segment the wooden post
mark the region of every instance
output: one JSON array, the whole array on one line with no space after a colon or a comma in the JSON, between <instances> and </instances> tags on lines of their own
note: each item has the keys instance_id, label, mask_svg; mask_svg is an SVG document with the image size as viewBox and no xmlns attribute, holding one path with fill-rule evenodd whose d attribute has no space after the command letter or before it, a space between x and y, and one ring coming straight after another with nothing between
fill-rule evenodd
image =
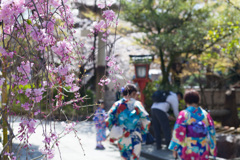
<instances>
[{"instance_id":1,"label":"wooden post","mask_svg":"<svg viewBox=\"0 0 240 160\"><path fill-rule=\"evenodd\" d=\"M101 78L103 77L105 73L105 68L106 62L105 60L106 56L105 47L106 49L106 44L105 42L101 40L103 36L103 34L102 33L98 33L98 53L97 60L96 77L96 100L98 100L104 97L104 95L102 91L101 92L102 86L98 85L98 82L99 84Z\"/></svg>"}]
</instances>

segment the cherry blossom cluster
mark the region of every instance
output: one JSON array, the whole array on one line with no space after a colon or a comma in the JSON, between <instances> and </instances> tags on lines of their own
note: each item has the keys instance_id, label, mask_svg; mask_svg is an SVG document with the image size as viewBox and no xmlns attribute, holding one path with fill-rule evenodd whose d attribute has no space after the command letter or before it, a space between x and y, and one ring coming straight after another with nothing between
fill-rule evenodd
<instances>
[{"instance_id":1,"label":"cherry blossom cluster","mask_svg":"<svg viewBox=\"0 0 240 160\"><path fill-rule=\"evenodd\" d=\"M2 65L3 71L8 75L5 77L0 77L0 89L3 84L8 84L8 99L6 109L8 113L12 112L11 107L18 104L26 115L21 120L18 130L17 137L26 149L31 146L29 139L30 135L35 133L38 121L35 120L36 116L46 117L41 110L40 105L45 105L51 114L57 109L70 104L77 110L81 107L78 102L83 102L84 99L78 92L80 88L78 78L74 73L74 66L73 61L80 61L82 56L79 48L84 47L84 43L78 43L74 41L73 34L76 32L73 30L74 20L68 0L5 0L1 2L0 16L0 20L4 29L0 33L0 40L3 45L0 48L0 56L2 60ZM101 32L105 38L101 39L107 42L107 38L110 33L110 27L115 27L117 23L115 12L109 8L113 4L108 2L100 4L97 6L103 10L102 15L103 19L95 24L93 34ZM44 146L41 151L45 158L50 159L54 158L54 147L59 144L59 134L51 132L44 134ZM120 69L117 64L115 58L107 58L107 66L113 69L108 73L121 73ZM73 131L76 124L74 121L73 123L63 123L64 131L64 135L68 134ZM75 98L67 102L62 102L63 90L66 92L72 92ZM107 85L116 79L104 77L99 83L99 85ZM2 152L12 159L16 159L14 153ZM25 97L24 101L19 97ZM53 90L57 91L55 96Z\"/></svg>"},{"instance_id":2,"label":"cherry blossom cluster","mask_svg":"<svg viewBox=\"0 0 240 160\"><path fill-rule=\"evenodd\" d=\"M97 5L97 6L103 10L103 14L102 15L103 19L98 22L94 24L94 28L93 33L99 33L99 32L103 33L103 37L101 40L105 42L107 42L107 37L109 36L110 32L109 28L114 27L115 27L118 25L118 21L115 12L109 8L113 3L111 2L113 1L106 1ZM117 81L117 79L115 75L117 74L121 75L123 72L120 68L114 56L109 57L107 56L106 58L109 76L110 77L103 77L98 84L101 86L107 85L111 82L115 84L116 87L120 85Z\"/></svg>"},{"instance_id":3,"label":"cherry blossom cluster","mask_svg":"<svg viewBox=\"0 0 240 160\"><path fill-rule=\"evenodd\" d=\"M17 17L24 12L27 8L25 6L25 0L16 0L14 1L3 1L2 7L0 11L0 21L3 21L5 25L4 30L5 33L10 34L13 30L13 25L15 24L16 20Z\"/></svg>"},{"instance_id":4,"label":"cherry blossom cluster","mask_svg":"<svg viewBox=\"0 0 240 160\"><path fill-rule=\"evenodd\" d=\"M20 104L21 108L27 113L26 117L22 118L18 131L17 138L23 143L24 147L30 146L28 139L30 135L35 133L36 125L37 122L32 117L42 113L39 107L39 103L45 103L49 108L50 111L59 100L57 96L49 100L44 100L44 96L52 95L52 87L56 88L58 91L57 95L62 95L60 88L67 86L71 89L67 92L77 92L80 88L76 77L72 70L72 66L71 62L76 59L74 54L78 47L73 42L72 36L73 17L71 13L69 3L65 0L13 0L9 1L5 1L1 1L0 20L3 26L3 30L0 34L0 40L3 45L0 48L1 57L4 61L4 72L7 72L7 77L0 77L0 86L2 86L6 80L9 87L9 94L7 107L7 111L10 111L13 104ZM19 96L25 96L25 101L19 98ZM49 150L47 157L51 157L51 153ZM74 102L76 103L79 97L76 97ZM63 83L59 83L61 79ZM46 139L43 143L47 143ZM9 158L12 154L8 154Z\"/></svg>"},{"instance_id":5,"label":"cherry blossom cluster","mask_svg":"<svg viewBox=\"0 0 240 160\"><path fill-rule=\"evenodd\" d=\"M117 62L116 58L112 56L113 57L109 57L107 56L106 58L108 69L109 67L108 72L109 74L112 82L115 84L115 87L120 87L120 85L117 81L116 75L121 75L123 74L123 70L120 68L118 63Z\"/></svg>"},{"instance_id":6,"label":"cherry blossom cluster","mask_svg":"<svg viewBox=\"0 0 240 160\"><path fill-rule=\"evenodd\" d=\"M43 142L45 144L44 147L40 148L40 152L48 158L46 159L50 159L54 158L54 150L55 152L54 146L56 145L57 147L59 142L58 141L59 137L58 137L57 133L53 132L50 132L49 135L45 135Z\"/></svg>"},{"instance_id":7,"label":"cherry blossom cluster","mask_svg":"<svg viewBox=\"0 0 240 160\"><path fill-rule=\"evenodd\" d=\"M30 145L28 140L30 135L36 132L35 131L36 127L35 129L36 123L37 121L33 119L23 118L22 117L21 122L19 125L20 129L19 127L18 134L18 139L22 142L23 142L25 148L29 146Z\"/></svg>"},{"instance_id":8,"label":"cherry blossom cluster","mask_svg":"<svg viewBox=\"0 0 240 160\"><path fill-rule=\"evenodd\" d=\"M14 156L14 152L10 153L9 152L5 152L4 155L8 157L8 159L13 160L17 160L16 156Z\"/></svg>"},{"instance_id":9,"label":"cherry blossom cluster","mask_svg":"<svg viewBox=\"0 0 240 160\"><path fill-rule=\"evenodd\" d=\"M92 32L96 33L100 32L103 33L103 37L102 40L106 42L107 40L108 35L110 34L110 30L109 29L110 27L114 27L118 25L118 22L116 18L115 12L109 8L112 4L112 2L105 2L100 4L97 6L103 10L103 14L102 15L103 19L98 22L94 24L94 31Z\"/></svg>"},{"instance_id":10,"label":"cherry blossom cluster","mask_svg":"<svg viewBox=\"0 0 240 160\"><path fill-rule=\"evenodd\" d=\"M65 133L64 131L64 133L67 134L74 130L74 128L76 125L76 123L75 122L69 123L61 122L61 124L64 128Z\"/></svg>"},{"instance_id":11,"label":"cherry blossom cluster","mask_svg":"<svg viewBox=\"0 0 240 160\"><path fill-rule=\"evenodd\" d=\"M117 75L122 75L123 73L123 72L120 68L117 62L116 58L112 57L114 56L110 57L106 56L105 61L106 59L108 70L108 74L109 76L107 77L105 76L101 78L99 83L97 84L101 86L107 85L112 82L115 86L115 87L119 87L120 85L117 81L116 75L119 74ZM104 91L103 89L102 91Z\"/></svg>"},{"instance_id":12,"label":"cherry blossom cluster","mask_svg":"<svg viewBox=\"0 0 240 160\"><path fill-rule=\"evenodd\" d=\"M64 129L62 133L59 134L58 134L55 132L49 131L51 132L47 135L45 135L43 142L44 143L44 147L40 148L40 152L48 158L46 159L50 159L54 158L54 154L55 150L54 147L59 145L59 139L60 139L62 134L63 134L63 136L70 133L71 132L75 130L74 128L76 125L76 123L75 122L69 123L61 122L61 126L62 125Z\"/></svg>"},{"instance_id":13,"label":"cherry blossom cluster","mask_svg":"<svg viewBox=\"0 0 240 160\"><path fill-rule=\"evenodd\" d=\"M31 103L20 104L27 112L31 107L33 103L38 103L43 99L43 95L47 88L54 86L58 87L69 86L72 88L68 92L77 92L79 89L74 73L72 75L71 62L74 58L73 53L74 43L72 43L72 36L67 37L61 36L62 35L72 29L73 23L73 18L67 0L48 0L48 2L44 0L13 0L4 2L0 11L0 20L2 20L4 24L4 31L1 35L2 37L2 41L11 38L16 40L15 43L21 47L29 56L23 58L23 54L16 51L11 51L11 47L0 47L1 56L7 57L9 62L15 55L23 60L17 67L17 72L12 74L13 80L13 88L17 86L31 84L32 87L25 90L21 89L18 89L18 94L25 94L29 99ZM40 74L44 71L48 71L49 77L47 77L47 85L42 83L43 87L34 86L34 83L32 79L37 74ZM57 83L59 79L65 79L64 83L61 86ZM0 84L3 84L5 79L1 78ZM34 70L34 68L39 69L39 65L42 70ZM28 44L27 46L20 42L24 42ZM42 61L37 60L41 57ZM60 32L59 28L64 31ZM59 25L60 21L63 25ZM15 101L19 103L19 99ZM40 54L36 55L38 51ZM72 31L68 33L73 33ZM37 73L32 73L37 71ZM56 63L56 59L58 59Z\"/></svg>"}]
</instances>

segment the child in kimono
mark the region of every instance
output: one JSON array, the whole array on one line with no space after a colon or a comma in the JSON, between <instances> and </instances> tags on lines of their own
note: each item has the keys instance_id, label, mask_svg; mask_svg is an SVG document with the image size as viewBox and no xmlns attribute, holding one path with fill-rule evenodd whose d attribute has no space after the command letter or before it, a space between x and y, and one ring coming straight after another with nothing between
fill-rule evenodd
<instances>
[{"instance_id":1,"label":"child in kimono","mask_svg":"<svg viewBox=\"0 0 240 160\"><path fill-rule=\"evenodd\" d=\"M124 88L122 94L123 94L123 98L113 104L113 105L108 113L108 117L106 120L106 124L110 131L110 141L114 143L114 140L118 140L118 147L120 151L121 158L125 160L138 160L140 156L141 151L142 135L147 133L150 125L148 114L144 108L141 102L135 99L136 98L137 90L136 86L132 84L127 84Z\"/></svg>"},{"instance_id":2,"label":"child in kimono","mask_svg":"<svg viewBox=\"0 0 240 160\"><path fill-rule=\"evenodd\" d=\"M96 149L105 149L105 148L102 144L102 140L103 142L106 138L106 125L105 123L106 113L104 109L104 101L100 99L98 102L98 107L95 112L93 120L94 120L96 129L96 138L97 144Z\"/></svg>"},{"instance_id":3,"label":"child in kimono","mask_svg":"<svg viewBox=\"0 0 240 160\"><path fill-rule=\"evenodd\" d=\"M200 107L198 105L200 98L199 93L194 90L190 90L185 93L184 98L187 108L181 111L179 114L176 122L174 128L172 139L169 146L169 150L173 150L173 156L175 157L179 156L183 160L208 160L211 154L214 158L217 155L216 142L214 123L209 113Z\"/></svg>"}]
</instances>

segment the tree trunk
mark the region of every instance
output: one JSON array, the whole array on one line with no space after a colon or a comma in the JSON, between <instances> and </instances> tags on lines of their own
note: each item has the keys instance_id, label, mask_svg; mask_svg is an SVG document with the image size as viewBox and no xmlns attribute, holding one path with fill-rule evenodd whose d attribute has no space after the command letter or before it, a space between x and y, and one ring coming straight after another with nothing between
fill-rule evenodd
<instances>
[{"instance_id":1,"label":"tree trunk","mask_svg":"<svg viewBox=\"0 0 240 160\"><path fill-rule=\"evenodd\" d=\"M169 76L169 73L168 68L167 70L165 65L164 58L164 54L161 48L159 48L159 55L161 63L162 78L161 85L163 86L160 86L161 88L166 89L166 85L167 87L170 83L169 82L169 78L168 80Z\"/></svg>"},{"instance_id":2,"label":"tree trunk","mask_svg":"<svg viewBox=\"0 0 240 160\"><path fill-rule=\"evenodd\" d=\"M8 97L7 88L7 75L6 66L6 62L5 58L3 58L2 69L2 75L5 79L5 80L2 87L2 95L1 99L2 103L1 105L2 109L2 116L3 114L2 119L3 137L3 142L4 152L9 152L10 148L9 149L8 138L8 124L7 126L8 121L7 104L7 95ZM7 160L9 158L6 156L7 155L3 156L3 160Z\"/></svg>"},{"instance_id":3,"label":"tree trunk","mask_svg":"<svg viewBox=\"0 0 240 160\"><path fill-rule=\"evenodd\" d=\"M103 87L102 89L103 86L98 85L98 84L103 76L104 76L105 72L105 68L106 62L105 60L106 54L105 50L106 46L105 42L101 40L102 36L102 33L99 33L98 36L98 53L97 60L96 77L96 100L98 100L102 98L104 98L104 92L102 91Z\"/></svg>"}]
</instances>

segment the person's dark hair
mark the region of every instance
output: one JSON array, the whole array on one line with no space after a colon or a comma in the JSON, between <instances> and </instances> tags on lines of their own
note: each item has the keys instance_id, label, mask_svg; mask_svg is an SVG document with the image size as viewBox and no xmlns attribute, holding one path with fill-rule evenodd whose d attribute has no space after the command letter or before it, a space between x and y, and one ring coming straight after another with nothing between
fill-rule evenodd
<instances>
[{"instance_id":1,"label":"person's dark hair","mask_svg":"<svg viewBox=\"0 0 240 160\"><path fill-rule=\"evenodd\" d=\"M181 99L183 99L183 93L179 91L175 93L180 96Z\"/></svg>"},{"instance_id":2,"label":"person's dark hair","mask_svg":"<svg viewBox=\"0 0 240 160\"><path fill-rule=\"evenodd\" d=\"M103 99L99 99L97 103L98 105L99 103L99 105L104 103L104 100Z\"/></svg>"},{"instance_id":3,"label":"person's dark hair","mask_svg":"<svg viewBox=\"0 0 240 160\"><path fill-rule=\"evenodd\" d=\"M133 92L137 92L137 87L133 84L126 84L124 87L123 92L122 90L123 96L129 95Z\"/></svg>"},{"instance_id":4,"label":"person's dark hair","mask_svg":"<svg viewBox=\"0 0 240 160\"><path fill-rule=\"evenodd\" d=\"M194 104L192 103L198 104L200 100L200 96L198 92L196 90L192 89L191 90L187 90L184 95L184 99L185 103L190 104Z\"/></svg>"}]
</instances>

